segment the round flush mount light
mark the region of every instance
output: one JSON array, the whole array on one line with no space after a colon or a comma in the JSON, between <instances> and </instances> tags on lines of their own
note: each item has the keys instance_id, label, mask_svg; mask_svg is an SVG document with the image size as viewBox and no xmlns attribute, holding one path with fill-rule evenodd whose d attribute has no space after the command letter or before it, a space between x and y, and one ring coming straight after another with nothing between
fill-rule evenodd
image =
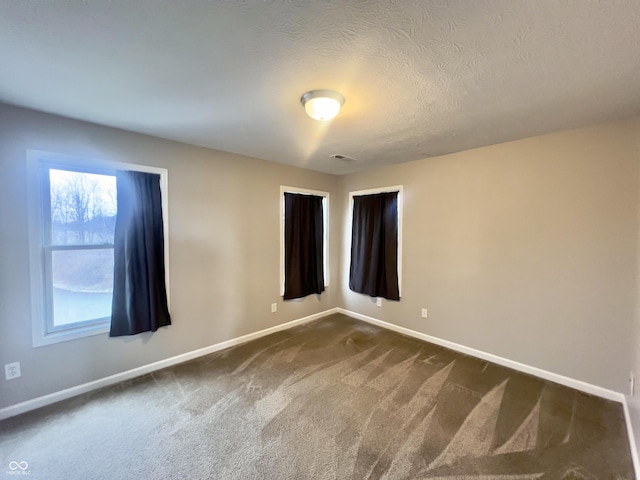
<instances>
[{"instance_id":1,"label":"round flush mount light","mask_svg":"<svg viewBox=\"0 0 640 480\"><path fill-rule=\"evenodd\" d=\"M345 103L345 98L337 92L330 90L323 89L310 91L303 94L300 100L305 109L306 113L313 119L321 121L327 121L332 119L338 114L341 107Z\"/></svg>"},{"instance_id":2,"label":"round flush mount light","mask_svg":"<svg viewBox=\"0 0 640 480\"><path fill-rule=\"evenodd\" d=\"M338 160L341 160L347 162L355 162L356 160L355 158L342 154L331 154L330 157L331 158Z\"/></svg>"}]
</instances>

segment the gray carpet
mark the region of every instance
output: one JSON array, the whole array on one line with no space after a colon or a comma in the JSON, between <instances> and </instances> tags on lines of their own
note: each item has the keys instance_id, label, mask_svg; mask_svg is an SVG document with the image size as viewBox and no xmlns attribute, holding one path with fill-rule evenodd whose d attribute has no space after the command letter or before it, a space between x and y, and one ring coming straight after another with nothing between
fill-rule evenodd
<instances>
[{"instance_id":1,"label":"gray carpet","mask_svg":"<svg viewBox=\"0 0 640 480\"><path fill-rule=\"evenodd\" d=\"M35 411L0 422L0 474L9 477L27 463L31 479L344 479L562 479L633 479L634 475L621 405L338 315L333 316Z\"/></svg>"}]
</instances>

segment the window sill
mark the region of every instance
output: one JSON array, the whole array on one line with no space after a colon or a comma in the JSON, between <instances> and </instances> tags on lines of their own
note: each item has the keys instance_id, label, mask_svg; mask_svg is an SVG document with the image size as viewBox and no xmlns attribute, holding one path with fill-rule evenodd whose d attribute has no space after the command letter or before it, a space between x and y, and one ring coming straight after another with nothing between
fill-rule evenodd
<instances>
[{"instance_id":1,"label":"window sill","mask_svg":"<svg viewBox=\"0 0 640 480\"><path fill-rule=\"evenodd\" d=\"M46 334L43 332L34 332L33 339L33 347L35 348L64 342L101 334L109 333L110 328L108 324L101 324L83 328Z\"/></svg>"}]
</instances>

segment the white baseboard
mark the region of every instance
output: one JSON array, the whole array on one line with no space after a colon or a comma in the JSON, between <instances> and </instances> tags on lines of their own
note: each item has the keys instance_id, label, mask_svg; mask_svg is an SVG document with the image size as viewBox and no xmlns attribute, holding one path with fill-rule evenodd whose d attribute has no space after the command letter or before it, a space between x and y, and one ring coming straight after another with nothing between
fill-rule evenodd
<instances>
[{"instance_id":1,"label":"white baseboard","mask_svg":"<svg viewBox=\"0 0 640 480\"><path fill-rule=\"evenodd\" d=\"M638 452L637 445L632 425L630 412L627 399L627 396L623 396L623 406L630 447L633 464L636 478L640 478L640 460L638 456Z\"/></svg>"},{"instance_id":2,"label":"white baseboard","mask_svg":"<svg viewBox=\"0 0 640 480\"><path fill-rule=\"evenodd\" d=\"M0 420L15 416L47 405L133 378L181 363L271 334L297 326L338 312L337 307L325 311L262 330L225 341L209 346L116 374L26 401L0 409Z\"/></svg>"},{"instance_id":3,"label":"white baseboard","mask_svg":"<svg viewBox=\"0 0 640 480\"><path fill-rule=\"evenodd\" d=\"M0 420L7 418L85 393L181 363L227 348L241 344L273 333L291 328L335 313L339 313L403 334L416 338L532 375L570 387L597 396L622 403L626 406L624 394L557 374L445 340L341 308L333 308L328 310L206 347L106 377L0 409ZM624 414L628 417L628 407ZM628 423L630 433L630 423Z\"/></svg>"},{"instance_id":4,"label":"white baseboard","mask_svg":"<svg viewBox=\"0 0 640 480\"><path fill-rule=\"evenodd\" d=\"M344 309L338 307L337 311L348 316L409 336L441 346L475 357L485 360L544 379L587 393L607 399L622 403L624 402L624 394L558 374L524 364L479 350L435 337L416 331Z\"/></svg>"}]
</instances>

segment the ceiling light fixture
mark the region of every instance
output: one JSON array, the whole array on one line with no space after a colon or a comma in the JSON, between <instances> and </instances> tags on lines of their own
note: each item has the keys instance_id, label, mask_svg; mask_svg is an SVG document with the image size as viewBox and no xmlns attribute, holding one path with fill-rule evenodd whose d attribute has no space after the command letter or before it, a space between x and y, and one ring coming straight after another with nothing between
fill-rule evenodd
<instances>
[{"instance_id":1,"label":"ceiling light fixture","mask_svg":"<svg viewBox=\"0 0 640 480\"><path fill-rule=\"evenodd\" d=\"M345 98L337 92L330 90L323 89L310 91L303 94L300 100L305 109L306 113L313 119L321 121L327 121L333 119L339 113L341 106L345 103Z\"/></svg>"},{"instance_id":2,"label":"ceiling light fixture","mask_svg":"<svg viewBox=\"0 0 640 480\"><path fill-rule=\"evenodd\" d=\"M354 158L346 155L340 154L333 154L329 157L339 160L342 160L346 162L354 162L357 160Z\"/></svg>"}]
</instances>

